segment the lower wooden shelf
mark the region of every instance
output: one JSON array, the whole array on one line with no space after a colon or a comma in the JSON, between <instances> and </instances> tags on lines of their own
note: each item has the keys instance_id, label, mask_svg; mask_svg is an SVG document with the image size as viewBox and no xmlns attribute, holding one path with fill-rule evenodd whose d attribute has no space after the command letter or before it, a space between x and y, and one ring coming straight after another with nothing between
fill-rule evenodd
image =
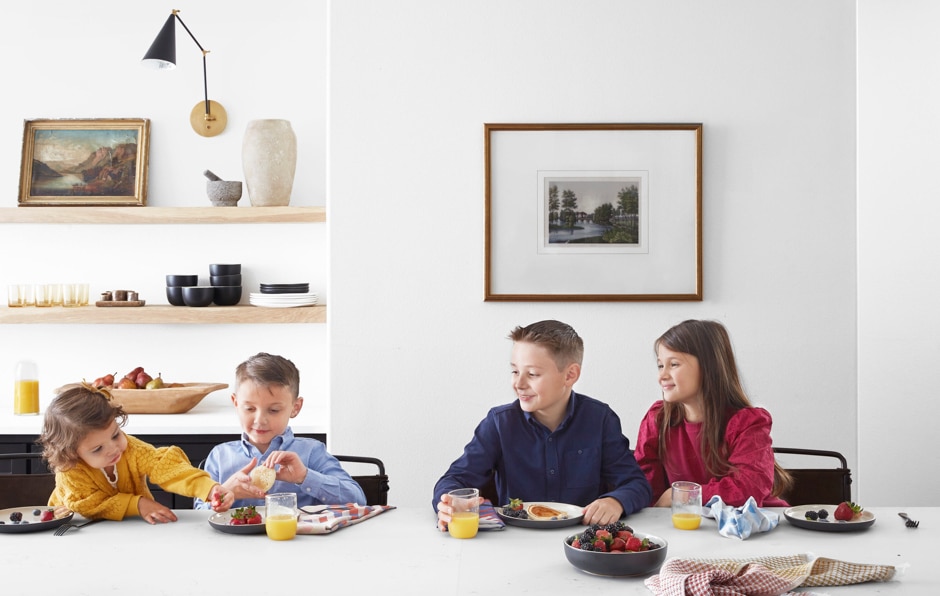
<instances>
[{"instance_id":1,"label":"lower wooden shelf","mask_svg":"<svg viewBox=\"0 0 940 596\"><path fill-rule=\"evenodd\" d=\"M94 306L76 307L53 307L49 308L31 307L13 308L0 306L0 324L239 324L326 323L327 306L313 306L289 308L268 308L249 305L193 307L161 305L134 307L135 308L102 308Z\"/></svg>"}]
</instances>

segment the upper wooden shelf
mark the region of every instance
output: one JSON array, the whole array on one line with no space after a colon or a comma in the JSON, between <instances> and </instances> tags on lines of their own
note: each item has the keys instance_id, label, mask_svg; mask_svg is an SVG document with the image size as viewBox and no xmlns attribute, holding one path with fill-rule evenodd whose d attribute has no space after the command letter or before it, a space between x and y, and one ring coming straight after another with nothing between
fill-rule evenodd
<instances>
[{"instance_id":1,"label":"upper wooden shelf","mask_svg":"<svg viewBox=\"0 0 940 596\"><path fill-rule=\"evenodd\" d=\"M251 223L321 223L326 221L326 211L325 207L181 207L149 207L145 206L109 207L76 206L70 207L32 206L28 207L0 208L0 223L81 224L228 224Z\"/></svg>"},{"instance_id":2,"label":"upper wooden shelf","mask_svg":"<svg viewBox=\"0 0 940 596\"><path fill-rule=\"evenodd\" d=\"M52 307L48 308L34 307L12 308L0 305L0 324L212 324L266 324L289 323L325 323L327 306L318 306L287 308L268 308L249 305L194 307L179 307L164 305L113 308L91 306L81 307Z\"/></svg>"}]
</instances>

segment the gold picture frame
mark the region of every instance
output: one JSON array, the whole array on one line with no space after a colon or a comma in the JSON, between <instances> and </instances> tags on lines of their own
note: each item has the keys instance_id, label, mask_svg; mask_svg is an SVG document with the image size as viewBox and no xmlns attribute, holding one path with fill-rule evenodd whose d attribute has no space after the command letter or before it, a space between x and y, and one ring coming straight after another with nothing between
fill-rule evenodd
<instances>
[{"instance_id":1,"label":"gold picture frame","mask_svg":"<svg viewBox=\"0 0 940 596\"><path fill-rule=\"evenodd\" d=\"M485 246L484 301L703 301L702 212L702 123L485 123L484 128L485 193Z\"/></svg>"},{"instance_id":2,"label":"gold picture frame","mask_svg":"<svg viewBox=\"0 0 940 596\"><path fill-rule=\"evenodd\" d=\"M25 120L18 206L145 206L147 195L150 119L124 119L39 119Z\"/></svg>"}]
</instances>

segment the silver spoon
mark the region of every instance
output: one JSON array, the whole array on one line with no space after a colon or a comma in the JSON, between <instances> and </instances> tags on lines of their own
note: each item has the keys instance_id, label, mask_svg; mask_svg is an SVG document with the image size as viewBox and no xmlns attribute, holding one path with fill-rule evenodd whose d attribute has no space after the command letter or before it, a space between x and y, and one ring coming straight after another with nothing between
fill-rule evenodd
<instances>
[{"instance_id":1,"label":"silver spoon","mask_svg":"<svg viewBox=\"0 0 940 596\"><path fill-rule=\"evenodd\" d=\"M911 528L916 528L919 526L919 522L912 519L905 513L899 511L898 515L905 520L906 527Z\"/></svg>"}]
</instances>

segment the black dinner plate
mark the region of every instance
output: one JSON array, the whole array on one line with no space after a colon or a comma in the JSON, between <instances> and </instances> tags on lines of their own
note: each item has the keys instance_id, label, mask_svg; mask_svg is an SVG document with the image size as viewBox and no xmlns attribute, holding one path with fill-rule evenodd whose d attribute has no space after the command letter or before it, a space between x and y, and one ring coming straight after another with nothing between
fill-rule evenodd
<instances>
[{"instance_id":1,"label":"black dinner plate","mask_svg":"<svg viewBox=\"0 0 940 596\"><path fill-rule=\"evenodd\" d=\"M70 512L68 515L59 518L44 522L40 521L40 515L34 515L34 511L44 511L50 508L46 505L39 506L26 506L16 507L0 510L0 521L4 522L0 526L0 533L20 533L44 531L56 528L72 520L74 514ZM19 523L15 523L10 519L10 515L15 512L22 513L22 521Z\"/></svg>"},{"instance_id":2,"label":"black dinner plate","mask_svg":"<svg viewBox=\"0 0 940 596\"><path fill-rule=\"evenodd\" d=\"M508 516L504 514L504 510L508 509L508 505L494 508L498 516L508 525L523 527L527 528L546 529L570 526L579 524L583 518L583 507L569 504L552 502L526 502L522 505L526 508L531 505L543 505L566 513L569 516L565 518L547 520L543 519L524 519Z\"/></svg>"},{"instance_id":3,"label":"black dinner plate","mask_svg":"<svg viewBox=\"0 0 940 596\"><path fill-rule=\"evenodd\" d=\"M209 517L208 521L211 527L216 530L224 533L235 534L261 534L265 533L264 515L264 508L260 507L256 509L262 516L262 523L258 524L234 525L230 524L231 519L231 515L234 509L226 512L215 513Z\"/></svg>"},{"instance_id":4,"label":"black dinner plate","mask_svg":"<svg viewBox=\"0 0 940 596\"><path fill-rule=\"evenodd\" d=\"M871 512L863 510L857 519L849 521L842 521L834 519L834 515L837 505L809 504L787 508L783 513L788 522L797 527L811 530L833 532L847 532L863 530L874 524L875 518ZM827 520L809 520L804 516L807 511L818 511L825 508L829 514Z\"/></svg>"}]
</instances>

